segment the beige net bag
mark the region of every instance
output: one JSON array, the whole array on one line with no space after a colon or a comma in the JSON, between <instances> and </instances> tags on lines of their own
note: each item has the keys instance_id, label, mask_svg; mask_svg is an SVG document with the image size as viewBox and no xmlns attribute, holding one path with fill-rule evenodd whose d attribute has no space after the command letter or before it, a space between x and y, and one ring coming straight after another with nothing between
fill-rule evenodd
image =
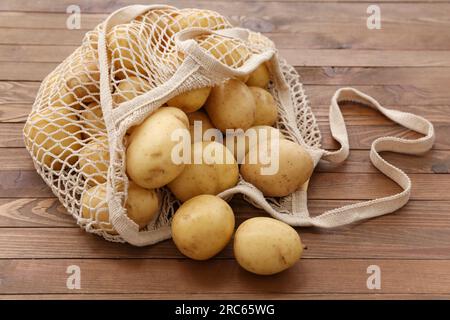
<instances>
[{"instance_id":1,"label":"beige net bag","mask_svg":"<svg viewBox=\"0 0 450 320\"><path fill-rule=\"evenodd\" d=\"M68 211L86 231L98 234L111 241L126 242L139 246L149 245L170 238L170 220L179 203L166 188L157 191L162 203L157 217L143 229L127 217L127 193L129 182L125 171L127 131L173 97L188 90L216 85L230 78L246 76L266 61L271 75L270 89L279 107L278 127L287 138L306 147L316 165L320 159L337 163L345 160L350 151L345 124L338 105L340 101L353 101L373 107L392 120L426 136L416 140L385 137L374 140L369 157L378 169L401 186L403 191L395 195L334 209L315 217L309 215L307 207L307 184L291 195L281 198L265 198L257 188L241 179L237 186L218 195L229 199L234 193L242 193L250 203L265 210L274 217L294 226L313 226L332 228L395 211L408 201L412 183L405 173L387 162L379 154L380 150L413 154L425 152L432 147L434 136L433 126L422 117L381 107L374 99L356 90L348 88L338 90L332 99L330 110L330 123L332 135L342 145L339 150L331 152L321 149L319 130L295 69L279 57L273 43L261 34L234 27L222 16L212 11L189 9L180 10L169 6L148 6L136 5L123 8L112 14L94 30L87 33L81 46L44 79L24 129L25 144L33 159L36 169Z\"/></svg>"}]
</instances>

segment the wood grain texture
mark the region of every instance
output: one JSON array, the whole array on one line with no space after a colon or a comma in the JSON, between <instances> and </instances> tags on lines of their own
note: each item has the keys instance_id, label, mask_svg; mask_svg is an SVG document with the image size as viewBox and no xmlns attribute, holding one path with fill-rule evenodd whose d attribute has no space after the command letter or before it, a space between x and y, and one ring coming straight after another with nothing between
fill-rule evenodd
<instances>
[{"instance_id":1,"label":"wood grain texture","mask_svg":"<svg viewBox=\"0 0 450 320\"><path fill-rule=\"evenodd\" d=\"M202 263L191 261L181 255L170 240L145 248L107 242L99 237L87 234L79 228L35 171L27 151L23 148L22 129L42 79L79 45L84 33L97 25L113 10L133 2L129 0L77 1L82 11L81 30L67 30L66 25L68 0L56 1L46 0L22 2L4 0L0 5L0 299L98 299L102 298L159 299L169 298L270 299L450 299L450 192L449 170L450 166L450 22L450 0L381 0L382 30L368 30L366 26L368 0L331 0L235 1L232 6L228 1L184 0L166 2L181 7L198 7L216 10L228 16L233 23L268 35L283 55L299 72L323 136L323 146L329 150L339 147L329 133L328 115L329 101L335 90L343 86L353 86L375 97L384 106L421 115L432 121L437 133L434 150L422 156L410 156L384 152L383 157L410 174L413 186L410 202L395 213L337 229L297 228L306 247L303 258L293 269L272 277L258 277L245 272L234 262L231 244L213 260ZM370 108L345 103L342 108L350 138L351 154L343 165L319 164L310 183L308 204L312 216L340 206L397 192L401 189L373 167L368 159L368 149L375 138L385 135L413 138L420 136L394 124ZM237 225L251 217L266 214L246 203L239 195L231 203L235 212ZM66 267L75 264L82 269L82 290L75 293L66 288ZM382 272L382 290L370 291L366 288L367 266L379 265Z\"/></svg>"},{"instance_id":2,"label":"wood grain texture","mask_svg":"<svg viewBox=\"0 0 450 320\"><path fill-rule=\"evenodd\" d=\"M366 270L369 265L377 264L383 271L383 285L380 292L389 294L403 292L411 294L448 294L447 290L450 285L450 260L423 261L419 260L392 260L372 259L360 260L348 259L344 260L334 259L321 260L313 259L305 259L300 261L292 268L280 274L269 277L256 276L245 271L232 260L221 260L199 261L168 259L97 260L82 259L54 260L46 259L42 260L0 260L0 278L3 279L1 289L3 294L70 293L66 286L67 274L67 266L78 265L82 273L82 283L79 293L122 293L125 288L133 288L133 293L156 293L173 292L175 286L177 294L196 293L270 293L274 294L293 293L372 293L366 286L367 276Z\"/></svg>"},{"instance_id":3,"label":"wood grain texture","mask_svg":"<svg viewBox=\"0 0 450 320\"><path fill-rule=\"evenodd\" d=\"M401 168L407 173L446 173L450 172L450 151L444 150L432 150L424 155L418 156L403 155L389 152L383 153L383 157L388 161ZM373 173L378 171L369 161L369 152L365 150L352 150L348 158L344 163L337 165L321 161L316 169L317 172L336 172L359 173ZM17 170L31 171L35 170L32 160L27 150L23 148L2 148L0 155L0 167L2 171Z\"/></svg>"},{"instance_id":4,"label":"wood grain texture","mask_svg":"<svg viewBox=\"0 0 450 320\"><path fill-rule=\"evenodd\" d=\"M382 197L391 195L400 191L400 187L381 173L358 173L338 172L334 173L317 172L312 176L308 192L309 199L331 199L335 200L348 199L355 199L362 200ZM0 171L0 179L3 183L0 187L0 197L11 198L36 197L52 197L51 191L36 172L32 171L20 171L12 170L10 171ZM413 186L411 199L424 200L446 200L450 199L450 194L444 190L449 190L450 186L450 180L446 174L410 174ZM439 190L435 191L438 185Z\"/></svg>"},{"instance_id":5,"label":"wood grain texture","mask_svg":"<svg viewBox=\"0 0 450 320\"><path fill-rule=\"evenodd\" d=\"M393 214L354 225L330 230L324 230L313 228L297 228L304 244L307 248L304 253L303 259L328 259L332 258L347 259L364 259L369 258L392 259L450 259L450 218L447 213L450 209L450 201L411 201L408 205ZM64 259L73 258L82 259L93 258L97 259L116 258L138 258L185 259L170 240L145 248L138 248L125 244L110 243L95 235L87 234L58 209L58 205L54 199L10 199L0 202L0 259ZM237 218L236 226L249 218L256 216L267 216L264 212L250 207L239 198L231 202ZM347 201L313 200L308 204L313 215L353 202ZM227 259L233 257L232 244L229 244L216 258ZM33 213L24 212L28 208L33 208Z\"/></svg>"},{"instance_id":6,"label":"wood grain texture","mask_svg":"<svg viewBox=\"0 0 450 320\"><path fill-rule=\"evenodd\" d=\"M160 299L165 300L175 299L182 300L211 300L212 298L220 300L344 300L439 300L450 300L450 295L446 294L387 294L373 293L357 294L335 293L321 294L278 293L252 293L248 294L242 293L208 293L204 294L200 293L180 293L170 292L168 293L119 293L113 294L109 293L95 294L82 294L76 293L54 294L12 294L0 295L0 300L100 300L124 300L156 300Z\"/></svg>"},{"instance_id":7,"label":"wood grain texture","mask_svg":"<svg viewBox=\"0 0 450 320\"><path fill-rule=\"evenodd\" d=\"M297 66L305 66L370 67L384 66L393 67L450 67L450 50L385 50L381 51L367 50L315 49L286 49L280 48L279 51L281 56L285 58L290 64ZM56 46L34 45L2 45L2 49L0 52L0 62L42 63L60 63L75 50L78 46Z\"/></svg>"}]
</instances>

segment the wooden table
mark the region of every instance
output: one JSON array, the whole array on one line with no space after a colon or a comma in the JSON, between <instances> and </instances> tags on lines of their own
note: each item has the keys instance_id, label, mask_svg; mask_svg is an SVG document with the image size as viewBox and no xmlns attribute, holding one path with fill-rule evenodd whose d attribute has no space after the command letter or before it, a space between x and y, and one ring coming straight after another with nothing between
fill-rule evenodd
<instances>
[{"instance_id":1,"label":"wooden table","mask_svg":"<svg viewBox=\"0 0 450 320\"><path fill-rule=\"evenodd\" d=\"M434 123L437 135L434 149L423 157L386 154L386 159L408 172L413 182L411 201L396 213L358 224L333 230L298 229L307 247L303 259L290 270L272 277L260 277L245 272L235 263L230 245L216 258L207 262L194 262L183 257L169 240L148 248L135 248L128 245L111 243L82 231L65 211L35 172L22 140L21 131L42 78L78 46L84 33L100 22L115 9L134 2L130 0L110 1L77 0L82 11L81 30L68 30L66 7L75 1L24 1L2 0L0 7L0 298L184 298L280 298L284 299L337 298L450 298L450 67L450 1L436 0L380 1L382 30L369 30L366 26L367 8L372 2L352 0L341 2L331 0L311 1L168 1L180 7L198 7L214 9L232 18L236 23L265 33L274 40L281 53L300 73L322 131L324 148L337 148L329 133L327 115L329 99L338 86L353 86L376 97L383 105L423 115ZM369 163L368 150L372 141L380 135L417 136L367 108L347 105L344 109L352 150L348 161L340 166L320 165L311 180L309 193L311 211L316 214L328 209L361 200L388 195L401 189L379 172ZM238 199L232 201L239 222L251 216L264 214ZM71 264L81 268L81 290L69 290L66 285L68 268ZM381 269L381 289L367 289L368 269L373 264Z\"/></svg>"}]
</instances>

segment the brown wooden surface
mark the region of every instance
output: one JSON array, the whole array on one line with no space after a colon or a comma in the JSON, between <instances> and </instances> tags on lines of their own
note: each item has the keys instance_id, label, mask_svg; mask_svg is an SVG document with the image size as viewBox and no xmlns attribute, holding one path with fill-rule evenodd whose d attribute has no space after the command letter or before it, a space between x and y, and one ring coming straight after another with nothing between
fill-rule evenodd
<instances>
[{"instance_id":1,"label":"brown wooden surface","mask_svg":"<svg viewBox=\"0 0 450 320\"><path fill-rule=\"evenodd\" d=\"M0 298L89 299L109 298L154 299L172 298L191 299L199 298L340 299L450 299L450 78L450 0L381 0L382 30L366 29L366 10L371 1L346 0L296 1L238 1L229 6L229 1L167 1L176 6L209 8L226 14L237 24L265 33L274 40L281 53L300 73L323 136L323 146L332 149L339 147L330 136L327 117L329 100L335 90L343 86L353 86L376 97L384 105L424 116L434 123L437 135L434 150L421 157L385 153L385 158L409 174L413 183L411 202L393 214L350 226L329 230L297 228L306 246L303 259L292 269L272 277L258 277L238 268L230 245L213 260L205 262L191 261L182 256L170 240L145 249L112 243L81 231L36 173L23 144L21 130L42 79L79 44L84 34L117 8L136 2L131 0L109 1L77 0L82 10L82 30L69 30L65 28L67 6L75 2L46 0L21 2L4 0L0 4ZM373 140L382 134L413 138L419 136L397 125L370 109L350 104L343 107L350 137L351 155L345 164L339 166L322 163L317 167L309 188L310 210L314 214L360 200L389 195L401 189L370 165L368 151ZM232 202L239 223L252 216L265 214L236 197ZM82 290L68 290L66 268L74 263L82 269ZM382 274L382 290L367 290L367 268L370 264L380 266Z\"/></svg>"}]
</instances>

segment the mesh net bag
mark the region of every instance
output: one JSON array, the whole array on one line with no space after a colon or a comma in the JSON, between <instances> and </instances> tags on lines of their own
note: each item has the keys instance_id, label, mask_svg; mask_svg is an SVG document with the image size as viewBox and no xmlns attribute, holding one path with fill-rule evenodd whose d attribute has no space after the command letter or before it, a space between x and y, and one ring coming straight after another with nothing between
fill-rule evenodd
<instances>
[{"instance_id":1,"label":"mesh net bag","mask_svg":"<svg viewBox=\"0 0 450 320\"><path fill-rule=\"evenodd\" d=\"M372 144L371 161L384 173L401 185L404 191L396 195L335 209L313 218L308 214L306 197L307 183L295 193L283 198L265 198L257 188L241 179L236 187L222 192L219 196L226 198L241 192L250 203L265 210L274 217L296 226L334 227L394 211L408 201L411 186L409 179L403 172L384 161L377 152L386 150L408 153L424 152L432 146L434 135L433 127L428 121L420 117L381 107L374 99L352 88L340 89L333 97L330 108L330 123L333 136L342 145L339 150L330 152L322 149L320 132L296 71L278 55L273 43L263 35L239 28L234 28L226 18L215 12L206 10L184 9L158 5L148 6L135 5L123 8L110 15L105 21L86 34L81 45L51 73L44 79L24 129L25 144L33 159L37 171L67 210L86 231L100 235L110 241L125 242L140 246L152 244L170 238L170 220L179 203L165 187L154 192L160 199L161 206L155 219L145 226L140 226L127 217L127 197L130 182L125 171L127 132L170 99L189 90L217 85L230 78L245 77L263 63L267 65L271 76L270 89L280 110L277 126L288 139L305 146L317 165L320 159L339 163L348 156L348 135L337 103L350 100L375 108L397 122L426 136L417 140L407 140L389 137L382 138Z\"/></svg>"}]
</instances>

